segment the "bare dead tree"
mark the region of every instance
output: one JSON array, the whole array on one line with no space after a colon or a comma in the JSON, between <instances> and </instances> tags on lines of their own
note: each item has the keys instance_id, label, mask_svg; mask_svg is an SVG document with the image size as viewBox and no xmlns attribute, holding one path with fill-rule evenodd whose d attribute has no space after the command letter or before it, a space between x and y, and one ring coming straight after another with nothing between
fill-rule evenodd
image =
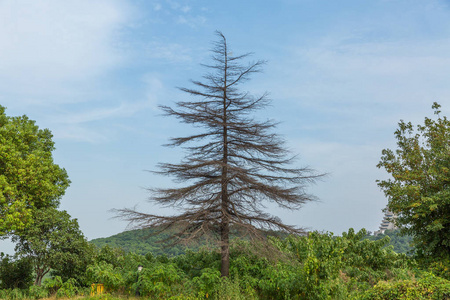
<instances>
[{"instance_id":1,"label":"bare dead tree","mask_svg":"<svg viewBox=\"0 0 450 300\"><path fill-rule=\"evenodd\" d=\"M241 62L251 54L233 56L228 47L226 39L222 32L217 32L219 39L212 51L212 65L203 65L211 71L204 76L204 81L192 81L194 88L180 88L197 100L176 102L176 107L161 106L166 116L174 116L182 122L203 128L204 132L190 136L173 138L167 146L184 146L188 153L179 164L159 163L157 174L172 176L179 182L186 183L184 187L157 189L151 189L151 200L164 206L182 208L182 214L170 216L162 216L140 212L135 209L125 209L117 210L118 216L129 221L137 228L157 227L163 230L175 227L179 230L175 236L179 242L197 238L207 233L216 233L221 249L221 276L229 276L229 252L230 226L237 226L252 235L257 235L260 229L275 229L293 233L302 233L301 229L285 224L278 218L263 211L265 202L272 201L284 208L297 209L303 204L315 198L305 191L306 186L316 181L321 175L308 168L291 168L294 159L284 146L284 141L277 135L269 131L277 125L271 121L257 121L251 117L251 113L268 105L267 94L255 97L238 89L253 73L260 72L264 61L258 61L244 66Z\"/></svg>"}]
</instances>

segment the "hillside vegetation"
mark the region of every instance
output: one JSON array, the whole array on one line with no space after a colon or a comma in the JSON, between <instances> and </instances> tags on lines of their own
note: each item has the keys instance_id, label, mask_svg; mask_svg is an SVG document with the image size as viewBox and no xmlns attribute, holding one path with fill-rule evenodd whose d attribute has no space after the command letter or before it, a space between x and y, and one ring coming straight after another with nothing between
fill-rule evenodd
<instances>
[{"instance_id":1,"label":"hillside vegetation","mask_svg":"<svg viewBox=\"0 0 450 300\"><path fill-rule=\"evenodd\" d=\"M382 239L386 237L387 236L389 237L389 241L388 246L392 246L394 251L397 253L401 253L409 255L412 255L414 252L414 248L411 243L412 243L413 239L411 236L407 235L402 235L400 234L400 230L396 229L394 230L387 230L382 234L374 235L370 235L365 238L367 238L374 241Z\"/></svg>"},{"instance_id":2,"label":"hillside vegetation","mask_svg":"<svg viewBox=\"0 0 450 300\"><path fill-rule=\"evenodd\" d=\"M127 231L108 237L94 239L89 242L100 248L107 246L124 250L126 252L133 252L137 254L144 255L150 253L154 255L163 255L174 256L184 254L187 248L196 251L201 247L208 246L206 240L196 243L192 243L187 247L183 245L171 245L167 242L162 242L170 236L170 232L155 234L155 230L147 228ZM366 235L364 238L374 241L383 239L387 241L386 247L391 246L396 253L411 254L414 248L409 244L413 241L411 236L401 236L399 230L387 230L384 234L374 235ZM270 235L280 237L286 237L285 233L272 231L270 232L265 232L265 235ZM235 231L233 231L233 238L243 238Z\"/></svg>"},{"instance_id":3,"label":"hillside vegetation","mask_svg":"<svg viewBox=\"0 0 450 300\"><path fill-rule=\"evenodd\" d=\"M439 269L435 266L420 266L412 257L392 251L388 236L375 240L368 239L365 230L357 232L351 229L340 236L324 233L312 232L305 236L289 236L285 238L269 237L267 243L252 242L234 238L231 249L230 275L227 279L220 276L220 252L201 248L195 251L189 250L182 254L171 257L149 253L142 255L107 246L95 251L83 277L78 280L72 279L64 280L57 276L45 281L41 287L29 285L29 289L4 289L0 291L0 299L37 299L55 295L59 297L71 297L90 294L89 286L93 283L103 283L108 299L125 298L138 295L146 299L319 299L450 299L450 285L448 269ZM85 299L101 299L100 295ZM133 236L134 232L128 232L124 236ZM142 271L138 271L138 265L144 266Z\"/></svg>"},{"instance_id":4,"label":"hillside vegetation","mask_svg":"<svg viewBox=\"0 0 450 300\"><path fill-rule=\"evenodd\" d=\"M173 256L181 254L185 252L185 247L182 245L173 245L169 247L170 243L166 242L161 242L161 240L167 239L170 235L170 233L163 233L156 235L152 235L156 231L153 229L138 229L123 232L109 237L94 239L89 242L100 248L107 246L124 250L126 252L133 252L137 254L144 255L150 253L154 255L166 255Z\"/></svg>"}]
</instances>

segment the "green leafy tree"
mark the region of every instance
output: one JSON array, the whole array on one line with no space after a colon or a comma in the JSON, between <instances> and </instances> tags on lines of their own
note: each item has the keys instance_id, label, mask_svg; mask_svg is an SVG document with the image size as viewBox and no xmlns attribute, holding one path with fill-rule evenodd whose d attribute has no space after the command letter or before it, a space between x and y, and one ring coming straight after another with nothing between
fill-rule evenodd
<instances>
[{"instance_id":1,"label":"green leafy tree","mask_svg":"<svg viewBox=\"0 0 450 300\"><path fill-rule=\"evenodd\" d=\"M450 121L445 117L440 117L439 104L434 103L432 107L437 119L426 118L423 125L414 126L409 122L399 121L399 127L395 133L398 149L394 151L387 149L383 150L381 160L377 166L381 168L385 168L388 173L392 175L391 179L378 181L378 185L389 199L388 209L397 214L396 223L403 232L412 236L419 255L441 259L450 256Z\"/></svg>"},{"instance_id":2,"label":"green leafy tree","mask_svg":"<svg viewBox=\"0 0 450 300\"><path fill-rule=\"evenodd\" d=\"M412 241L412 237L409 235L401 234L400 230L396 229L391 230L386 230L383 234L373 235L368 234L366 237L368 239L374 241L382 239L388 236L390 239L389 245L392 245L394 252L399 253L410 255L414 254L414 249L411 245Z\"/></svg>"},{"instance_id":3,"label":"green leafy tree","mask_svg":"<svg viewBox=\"0 0 450 300\"><path fill-rule=\"evenodd\" d=\"M41 129L31 120L27 116L15 117L6 116L4 107L0 106L0 237L25 228L32 223L32 214L34 210L50 206L57 207L62 196L70 183L66 171L53 162L52 152L55 148L51 132L47 129Z\"/></svg>"},{"instance_id":4,"label":"green leafy tree","mask_svg":"<svg viewBox=\"0 0 450 300\"><path fill-rule=\"evenodd\" d=\"M89 262L89 245L79 228L78 223L76 219L71 219L69 214L65 211L59 211L53 208L45 208L35 212L34 217L34 225L22 231L20 235L14 235L12 239L16 244L16 253L23 257L27 257L31 259L36 276L35 281L35 285L40 285L43 277L52 269L57 273L65 277L65 279L78 276L84 272L86 267Z\"/></svg>"}]
</instances>

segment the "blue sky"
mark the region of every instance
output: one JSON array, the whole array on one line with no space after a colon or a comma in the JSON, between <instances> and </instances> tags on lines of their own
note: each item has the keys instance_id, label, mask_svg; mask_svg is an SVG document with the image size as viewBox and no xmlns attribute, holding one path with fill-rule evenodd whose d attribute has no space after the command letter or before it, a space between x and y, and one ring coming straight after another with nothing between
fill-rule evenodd
<instances>
[{"instance_id":1,"label":"blue sky","mask_svg":"<svg viewBox=\"0 0 450 300\"><path fill-rule=\"evenodd\" d=\"M144 171L154 169L157 162L177 162L184 155L180 149L167 149L161 146L170 138L190 131L173 119L161 117L157 105L167 105L187 97L175 87L190 87L189 79L200 79L204 71L199 64L208 62L215 29L225 34L234 53L255 52L253 58L268 60L263 73L255 75L244 87L255 95L268 91L273 105L258 115L262 118L270 118L281 122L276 131L286 138L288 147L299 156L298 166L308 166L330 175L309 189L320 201L306 204L300 211L291 212L268 206L269 210L279 216L287 223L339 234L349 228L374 230L378 228L387 201L374 181L388 177L385 172L376 168L383 148L395 148L394 132L400 119L420 123L425 116L432 116L431 106L434 101L441 102L443 114L450 112L450 2L441 0L420 1L416 0L328 1L312 0L249 1L101 0L44 0L26 1L0 0L0 104L7 107L7 115L27 115L41 127L51 129L56 143L55 161L67 170L72 183L60 205L78 220L82 230L89 239L108 236L123 231L127 223L113 218L109 209L137 206L144 211L161 212L159 208L147 203L146 187L170 186L171 181Z\"/></svg>"}]
</instances>

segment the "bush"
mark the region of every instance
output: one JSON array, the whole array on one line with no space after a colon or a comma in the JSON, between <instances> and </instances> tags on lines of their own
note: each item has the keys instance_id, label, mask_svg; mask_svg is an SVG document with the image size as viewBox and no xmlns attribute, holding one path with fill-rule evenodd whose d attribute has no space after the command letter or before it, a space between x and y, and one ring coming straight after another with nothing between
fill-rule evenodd
<instances>
[{"instance_id":1,"label":"bush","mask_svg":"<svg viewBox=\"0 0 450 300\"><path fill-rule=\"evenodd\" d=\"M12 256L6 255L5 257L4 253L0 253L0 288L3 289L16 289L14 288L24 289L28 288L32 283L33 279L33 272L32 265L29 259L25 258L15 260Z\"/></svg>"},{"instance_id":2,"label":"bush","mask_svg":"<svg viewBox=\"0 0 450 300\"><path fill-rule=\"evenodd\" d=\"M56 297L59 298L71 298L77 295L78 293L77 282L74 278L70 278L62 284L62 285L58 290L56 294Z\"/></svg>"},{"instance_id":3,"label":"bush","mask_svg":"<svg viewBox=\"0 0 450 300\"><path fill-rule=\"evenodd\" d=\"M216 285L216 290L214 294L214 299L223 300L243 300L258 299L255 290L249 287L243 290L240 285L239 277L233 280L229 278L221 278L218 285Z\"/></svg>"},{"instance_id":4,"label":"bush","mask_svg":"<svg viewBox=\"0 0 450 300\"><path fill-rule=\"evenodd\" d=\"M219 270L220 264L220 254L217 252L205 249L202 249L196 252L189 250L187 250L185 254L174 257L172 260L188 277L190 279L201 276L203 269L207 268L211 268Z\"/></svg>"},{"instance_id":5,"label":"bush","mask_svg":"<svg viewBox=\"0 0 450 300\"><path fill-rule=\"evenodd\" d=\"M421 268L430 272L437 276L450 280L450 253L448 257L432 258L424 256L417 257L417 261L418 261Z\"/></svg>"},{"instance_id":6,"label":"bush","mask_svg":"<svg viewBox=\"0 0 450 300\"><path fill-rule=\"evenodd\" d=\"M46 289L49 294L55 294L58 290L63 284L63 282L60 276L55 276L55 277L50 279L46 279L43 284L43 287Z\"/></svg>"},{"instance_id":7,"label":"bush","mask_svg":"<svg viewBox=\"0 0 450 300\"><path fill-rule=\"evenodd\" d=\"M50 294L48 290L48 289L43 286L36 286L34 285L30 287L28 291L28 298L33 299L38 299L47 298Z\"/></svg>"},{"instance_id":8,"label":"bush","mask_svg":"<svg viewBox=\"0 0 450 300\"><path fill-rule=\"evenodd\" d=\"M174 264L170 263L164 264L160 263L156 263L151 266L142 270L138 275L137 273L138 282L134 286L136 291L143 296L151 296L160 299L165 299L178 294L181 290L181 285L184 274Z\"/></svg>"},{"instance_id":9,"label":"bush","mask_svg":"<svg viewBox=\"0 0 450 300\"><path fill-rule=\"evenodd\" d=\"M92 283L103 283L105 287L108 291L117 291L125 289L125 281L120 268L114 266L104 261L100 261L100 262L93 265L90 265L87 269L88 278L90 279Z\"/></svg>"},{"instance_id":10,"label":"bush","mask_svg":"<svg viewBox=\"0 0 450 300\"><path fill-rule=\"evenodd\" d=\"M450 281L437 277L430 273L428 273L422 278L416 281L414 280L406 280L395 282L385 282L383 281L379 283L358 298L362 300L391 300L402 299L406 300L425 299L435 299L437 300L450 299Z\"/></svg>"},{"instance_id":11,"label":"bush","mask_svg":"<svg viewBox=\"0 0 450 300\"><path fill-rule=\"evenodd\" d=\"M216 290L218 286L221 281L221 274L219 270L211 268L204 268L200 276L195 277L192 279L192 283L199 296L204 297L208 297L208 295L212 295Z\"/></svg>"}]
</instances>

